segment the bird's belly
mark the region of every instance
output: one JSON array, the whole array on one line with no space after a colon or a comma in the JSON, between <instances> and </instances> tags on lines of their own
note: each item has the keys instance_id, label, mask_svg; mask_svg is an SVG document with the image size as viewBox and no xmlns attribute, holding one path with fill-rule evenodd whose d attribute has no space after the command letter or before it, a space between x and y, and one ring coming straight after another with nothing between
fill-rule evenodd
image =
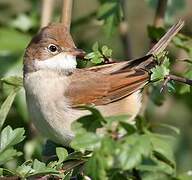
<instances>
[{"instance_id":1,"label":"bird's belly","mask_svg":"<svg viewBox=\"0 0 192 180\"><path fill-rule=\"evenodd\" d=\"M55 142L60 143L67 146L73 137L73 134L70 128L71 123L70 119L66 118L64 111L57 110L57 108L54 102L43 102L43 104L37 100L34 102L34 97L30 96L27 96L27 100L28 108L30 115L35 126L44 136L50 139Z\"/></svg>"},{"instance_id":2,"label":"bird's belly","mask_svg":"<svg viewBox=\"0 0 192 180\"><path fill-rule=\"evenodd\" d=\"M65 109L61 111L57 110L62 108L57 106L59 105L52 102L46 102L48 103L37 102L39 101L34 98L35 97L27 96L27 100L28 104L28 108L33 121L33 122L38 130L47 137L54 141L55 142L60 143L64 145L69 145L70 142L74 136L73 132L71 130L71 123L76 120L81 116L89 114L89 112L87 111L78 110L70 109ZM139 92L137 92L119 101L106 105L100 106L96 106L96 107L103 115L104 116L112 116L125 114L129 115L129 121L133 120L138 113L140 109L141 105L141 96Z\"/></svg>"},{"instance_id":3,"label":"bird's belly","mask_svg":"<svg viewBox=\"0 0 192 180\"><path fill-rule=\"evenodd\" d=\"M125 98L123 98L123 99L109 104L101 106L97 106L97 107L104 116L108 116L123 115L128 115L130 121L134 119L139 112L141 108L141 95L140 91L138 91Z\"/></svg>"}]
</instances>

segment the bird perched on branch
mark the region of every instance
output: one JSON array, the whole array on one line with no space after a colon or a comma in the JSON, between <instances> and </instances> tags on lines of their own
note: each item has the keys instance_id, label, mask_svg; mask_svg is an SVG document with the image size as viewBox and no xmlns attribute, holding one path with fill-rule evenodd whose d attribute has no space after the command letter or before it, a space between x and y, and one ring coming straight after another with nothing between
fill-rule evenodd
<instances>
[{"instance_id":1,"label":"bird perched on branch","mask_svg":"<svg viewBox=\"0 0 192 180\"><path fill-rule=\"evenodd\" d=\"M163 51L171 40L183 26L183 22L181 20L173 26L147 54L147 55L141 58L133 60L97 66L96 67L80 69L76 68L77 62L76 57L82 55L83 51L76 48L71 36L65 27L61 24L52 24L42 29L31 41L26 49L24 57L24 86L26 93L26 98L29 112L36 127L46 136L55 142L68 146L74 135L71 129L71 123L80 117L89 113L89 111L77 109L81 105L93 105L100 110L103 115L107 116L123 114L128 114L131 120L138 114L141 104L141 97L140 90L150 81L150 68L154 67L155 63L154 56L156 56Z\"/></svg>"}]
</instances>

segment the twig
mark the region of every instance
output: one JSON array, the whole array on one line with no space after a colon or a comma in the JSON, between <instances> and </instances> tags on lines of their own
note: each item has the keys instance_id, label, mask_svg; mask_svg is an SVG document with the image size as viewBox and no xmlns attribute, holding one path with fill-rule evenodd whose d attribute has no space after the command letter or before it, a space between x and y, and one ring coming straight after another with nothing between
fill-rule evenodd
<instances>
[{"instance_id":1,"label":"twig","mask_svg":"<svg viewBox=\"0 0 192 180\"><path fill-rule=\"evenodd\" d=\"M0 179L3 180L20 180L20 177L16 176L12 176L8 177L10 176L4 176L6 177L1 177Z\"/></svg>"},{"instance_id":2,"label":"twig","mask_svg":"<svg viewBox=\"0 0 192 180\"><path fill-rule=\"evenodd\" d=\"M160 91L162 92L167 87L167 83L172 80L180 83L186 84L192 86L192 79L188 79L188 78L181 77L174 75L170 75L172 74L168 75L165 77L165 78L164 82Z\"/></svg>"},{"instance_id":3,"label":"twig","mask_svg":"<svg viewBox=\"0 0 192 180\"><path fill-rule=\"evenodd\" d=\"M62 14L61 21L68 30L70 31L71 22L72 12L73 0L63 0Z\"/></svg>"},{"instance_id":4,"label":"twig","mask_svg":"<svg viewBox=\"0 0 192 180\"><path fill-rule=\"evenodd\" d=\"M127 19L126 14L126 0L122 0L121 2L124 13L124 19L120 24L119 28L120 36L122 41L124 52L125 57L128 59L132 59L132 52L131 43L130 36L129 32Z\"/></svg>"},{"instance_id":5,"label":"twig","mask_svg":"<svg viewBox=\"0 0 192 180\"><path fill-rule=\"evenodd\" d=\"M156 12L154 20L154 26L157 27L163 27L164 25L164 19L167 5L167 1L169 0L158 0L157 9L156 7Z\"/></svg>"},{"instance_id":6,"label":"twig","mask_svg":"<svg viewBox=\"0 0 192 180\"><path fill-rule=\"evenodd\" d=\"M51 21L51 19L54 7L54 0L42 0L42 4L41 15L41 28L48 25Z\"/></svg>"}]
</instances>

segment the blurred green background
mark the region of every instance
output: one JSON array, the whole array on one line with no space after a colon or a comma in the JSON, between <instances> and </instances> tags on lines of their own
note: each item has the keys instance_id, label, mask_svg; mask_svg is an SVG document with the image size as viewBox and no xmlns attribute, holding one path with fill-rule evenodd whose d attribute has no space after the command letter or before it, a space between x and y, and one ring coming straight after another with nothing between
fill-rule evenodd
<instances>
[{"instance_id":1,"label":"blurred green background","mask_svg":"<svg viewBox=\"0 0 192 180\"><path fill-rule=\"evenodd\" d=\"M0 0L0 77L4 77L12 75L22 75L22 59L25 48L34 34L37 33L40 27L41 11L41 1L37 0ZM166 93L165 98L161 106L155 105L151 99L153 99L153 93L150 97L152 98L147 101L145 115L147 119L153 123L161 122L170 124L179 128L182 133L178 136L178 140L175 151L179 172L191 170L192 168L192 91L189 93ZM113 58L124 60L128 59L123 50L123 46L118 27L110 38L104 31L102 23L96 19L96 14L100 3L96 0L75 0L73 10L72 27L71 32L77 47L81 48L88 52L90 51L93 44L97 41L110 47L113 51ZM139 57L145 54L149 48L150 41L147 32L147 26L153 24L156 0L147 0L143 1L139 0L125 0L124 12L128 26L130 46L130 52L129 57ZM42 145L44 140L35 129L31 123L30 118L27 113L24 94L24 90L22 90L17 97L11 109L5 124L10 124L13 128L20 127L25 127L27 137L24 142L19 145L17 149L23 150L25 154L21 158L7 163L7 167L12 167L24 160L36 157L41 160ZM180 18L184 19L186 23L183 32L190 37L192 36L192 13L191 9L192 5L192 0L169 0L166 18L166 25L170 25ZM54 14L52 21L56 22L60 20L61 6L61 0L55 0L55 7ZM184 51L172 48L171 52L171 56L183 59L188 57ZM173 64L172 71L180 74L186 70L185 64L181 63ZM8 87L1 85L0 90L0 101L3 102L9 91ZM164 97L160 93L159 97Z\"/></svg>"}]
</instances>

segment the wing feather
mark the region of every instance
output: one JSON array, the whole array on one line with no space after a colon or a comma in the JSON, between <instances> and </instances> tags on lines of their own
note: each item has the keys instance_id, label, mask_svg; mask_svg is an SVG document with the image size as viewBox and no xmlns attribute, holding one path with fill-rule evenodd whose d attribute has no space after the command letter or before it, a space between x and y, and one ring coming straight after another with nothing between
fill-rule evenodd
<instances>
[{"instance_id":1,"label":"wing feather","mask_svg":"<svg viewBox=\"0 0 192 180\"><path fill-rule=\"evenodd\" d=\"M114 102L127 96L133 93L144 86L148 80L149 76L148 72L145 71L141 69L127 69L126 72L122 71L122 72L118 70L116 73L110 74L106 74L106 69L104 74L103 72L102 74L103 69L100 71L95 71L91 69L84 70L78 69L70 76L71 80L71 82L66 92L65 91L65 96L69 98L71 101L71 106L75 107L84 104L89 104L102 105Z\"/></svg>"}]
</instances>

